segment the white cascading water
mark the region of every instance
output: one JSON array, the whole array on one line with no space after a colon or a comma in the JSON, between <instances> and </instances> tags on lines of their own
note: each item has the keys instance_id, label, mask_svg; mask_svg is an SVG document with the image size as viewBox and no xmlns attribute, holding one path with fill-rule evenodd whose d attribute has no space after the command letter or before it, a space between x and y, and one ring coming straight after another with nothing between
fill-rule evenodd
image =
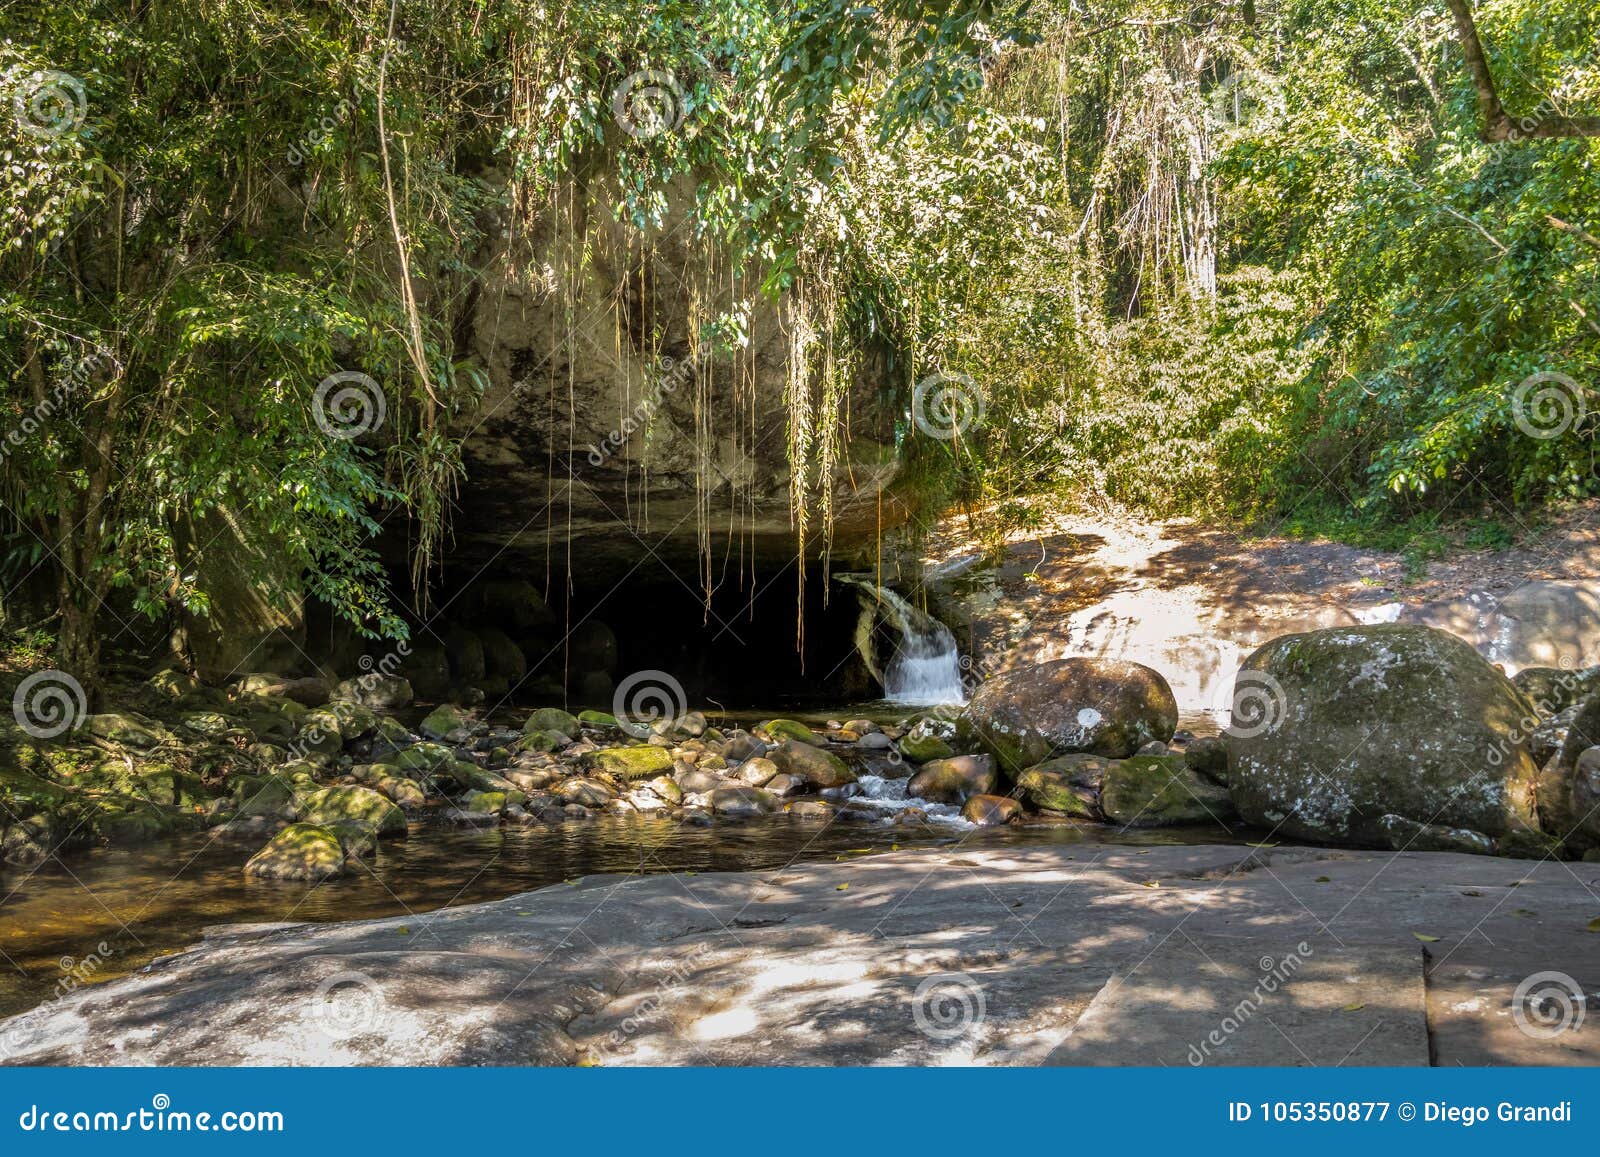
<instances>
[{"instance_id":1,"label":"white cascading water","mask_svg":"<svg viewBox=\"0 0 1600 1157\"><path fill-rule=\"evenodd\" d=\"M961 677L960 659L954 635L947 626L915 607L895 592L884 588L875 588L886 615L898 631L899 639L896 650L884 667L883 678L886 699L896 702L920 705L960 704L966 702L966 690Z\"/></svg>"}]
</instances>

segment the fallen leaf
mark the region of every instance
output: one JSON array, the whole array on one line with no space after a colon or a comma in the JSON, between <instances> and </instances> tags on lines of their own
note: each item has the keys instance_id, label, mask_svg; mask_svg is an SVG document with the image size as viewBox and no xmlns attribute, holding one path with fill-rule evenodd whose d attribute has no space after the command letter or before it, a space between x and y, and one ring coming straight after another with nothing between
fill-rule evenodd
<instances>
[{"instance_id":1,"label":"fallen leaf","mask_svg":"<svg viewBox=\"0 0 1600 1157\"><path fill-rule=\"evenodd\" d=\"M1413 936L1418 940L1424 942L1437 942L1440 938L1436 936L1429 935L1413 931Z\"/></svg>"},{"instance_id":2,"label":"fallen leaf","mask_svg":"<svg viewBox=\"0 0 1600 1157\"><path fill-rule=\"evenodd\" d=\"M1261 843L1247 843L1246 846L1257 848L1274 848L1280 845L1273 842L1263 842Z\"/></svg>"},{"instance_id":3,"label":"fallen leaf","mask_svg":"<svg viewBox=\"0 0 1600 1157\"><path fill-rule=\"evenodd\" d=\"M1588 922L1587 927L1588 931L1593 932L1600 932L1600 917L1597 917Z\"/></svg>"},{"instance_id":4,"label":"fallen leaf","mask_svg":"<svg viewBox=\"0 0 1600 1157\"><path fill-rule=\"evenodd\" d=\"M1323 883L1331 882L1331 877L1325 876L1316 877L1314 882Z\"/></svg>"},{"instance_id":5,"label":"fallen leaf","mask_svg":"<svg viewBox=\"0 0 1600 1157\"><path fill-rule=\"evenodd\" d=\"M1535 911L1523 908L1519 908L1514 910L1513 914L1522 917L1532 917L1538 915Z\"/></svg>"},{"instance_id":6,"label":"fallen leaf","mask_svg":"<svg viewBox=\"0 0 1600 1157\"><path fill-rule=\"evenodd\" d=\"M1350 1012L1361 1010L1365 1007L1364 1002L1354 1002L1343 1006L1341 1011Z\"/></svg>"},{"instance_id":7,"label":"fallen leaf","mask_svg":"<svg viewBox=\"0 0 1600 1157\"><path fill-rule=\"evenodd\" d=\"M408 926L399 926L396 930L399 935L409 935L411 930Z\"/></svg>"},{"instance_id":8,"label":"fallen leaf","mask_svg":"<svg viewBox=\"0 0 1600 1157\"><path fill-rule=\"evenodd\" d=\"M1467 890L1462 892L1462 895L1469 897L1483 897L1483 892L1476 890Z\"/></svg>"},{"instance_id":9,"label":"fallen leaf","mask_svg":"<svg viewBox=\"0 0 1600 1157\"><path fill-rule=\"evenodd\" d=\"M1157 880L1149 880L1147 881L1141 881L1142 886L1149 888L1158 888L1161 883Z\"/></svg>"},{"instance_id":10,"label":"fallen leaf","mask_svg":"<svg viewBox=\"0 0 1600 1157\"><path fill-rule=\"evenodd\" d=\"M835 890L842 891L846 890L850 887L849 883L844 883L837 886Z\"/></svg>"}]
</instances>

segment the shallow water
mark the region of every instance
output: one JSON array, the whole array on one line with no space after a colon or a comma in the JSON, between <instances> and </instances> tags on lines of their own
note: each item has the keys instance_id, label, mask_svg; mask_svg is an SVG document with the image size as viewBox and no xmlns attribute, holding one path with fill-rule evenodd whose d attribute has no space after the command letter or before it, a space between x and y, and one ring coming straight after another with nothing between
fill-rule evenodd
<instances>
[{"instance_id":1,"label":"shallow water","mask_svg":"<svg viewBox=\"0 0 1600 1157\"><path fill-rule=\"evenodd\" d=\"M372 861L341 878L315 885L247 879L241 868L264 840L224 840L203 832L132 848L101 849L32 869L0 868L0 1016L21 1012L79 984L104 982L198 942L209 925L278 921L324 922L405 915L496 899L592 874L741 871L932 844L993 845L1011 841L1136 844L1239 842L1251 836L1217 827L1120 832L1113 826L1048 822L1020 828L974 829L957 821L910 824L840 820L826 822L776 816L696 827L665 819L607 817L552 826L470 828L428 818L413 823L408 839L385 841ZM905 706L884 703L828 712L786 712L820 728L826 720L863 716L889 723L906 715ZM891 782L873 792L887 817L901 805ZM746 724L772 715L724 714L718 720Z\"/></svg>"}]
</instances>

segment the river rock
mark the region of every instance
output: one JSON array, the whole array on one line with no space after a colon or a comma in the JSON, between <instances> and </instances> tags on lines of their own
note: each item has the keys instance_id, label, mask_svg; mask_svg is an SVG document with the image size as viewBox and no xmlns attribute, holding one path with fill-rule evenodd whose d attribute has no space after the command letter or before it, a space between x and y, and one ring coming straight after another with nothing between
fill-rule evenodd
<instances>
[{"instance_id":1,"label":"river rock","mask_svg":"<svg viewBox=\"0 0 1600 1157\"><path fill-rule=\"evenodd\" d=\"M1140 664L1108 659L1072 658L1021 668L982 683L958 721L958 736L980 743L996 756L1003 774L1014 776L1026 768L1058 755L1085 752L1115 758L1129 757L1150 740L1170 741L1177 726L1177 706L1170 687L1159 673Z\"/></svg>"},{"instance_id":2,"label":"river rock","mask_svg":"<svg viewBox=\"0 0 1600 1157\"><path fill-rule=\"evenodd\" d=\"M837 788L856 781L855 773L838 756L802 741L790 739L778 745L770 754L771 761L780 770L816 788Z\"/></svg>"},{"instance_id":3,"label":"river rock","mask_svg":"<svg viewBox=\"0 0 1600 1157\"><path fill-rule=\"evenodd\" d=\"M1236 684L1234 718L1227 738L1232 796L1245 820L1297 838L1363 846L1391 847L1392 815L1420 824L1463 829L1494 838L1535 828L1533 789L1536 771L1522 726L1532 708L1509 680L1461 639L1426 626L1380 625L1320 631L1275 639L1255 652L1243 665Z\"/></svg>"},{"instance_id":4,"label":"river rock","mask_svg":"<svg viewBox=\"0 0 1600 1157\"><path fill-rule=\"evenodd\" d=\"M776 742L780 743L786 740L792 740L814 745L821 744L824 740L803 723L789 719L778 718L770 720L763 725L763 730Z\"/></svg>"},{"instance_id":5,"label":"river rock","mask_svg":"<svg viewBox=\"0 0 1600 1157\"><path fill-rule=\"evenodd\" d=\"M328 701L331 689L328 681L319 677L291 677L270 673L257 672L245 675L234 686L235 693L245 695L259 695L288 698L309 707L321 706Z\"/></svg>"},{"instance_id":6,"label":"river rock","mask_svg":"<svg viewBox=\"0 0 1600 1157\"><path fill-rule=\"evenodd\" d=\"M392 801L373 789L362 786L347 785L323 788L305 797L298 810L297 817L301 822L324 827L346 822L355 823L382 834L398 834L406 832L407 823L404 813Z\"/></svg>"},{"instance_id":7,"label":"river rock","mask_svg":"<svg viewBox=\"0 0 1600 1157\"><path fill-rule=\"evenodd\" d=\"M596 808L602 807L612 799L615 794L610 787L596 779L587 777L576 777L562 782L556 789L556 794L566 804L574 804Z\"/></svg>"},{"instance_id":8,"label":"river rock","mask_svg":"<svg viewBox=\"0 0 1600 1157\"><path fill-rule=\"evenodd\" d=\"M979 794L967 799L961 810L962 818L978 826L999 826L1010 822L1021 815L1021 807L1016 800L1008 797L986 794Z\"/></svg>"},{"instance_id":9,"label":"river rock","mask_svg":"<svg viewBox=\"0 0 1600 1157\"><path fill-rule=\"evenodd\" d=\"M425 700L439 700L450 694L453 682L448 656L443 646L430 640L419 640L411 645L410 652L403 659L402 672L414 688L416 695Z\"/></svg>"},{"instance_id":10,"label":"river rock","mask_svg":"<svg viewBox=\"0 0 1600 1157\"><path fill-rule=\"evenodd\" d=\"M308 823L294 823L283 829L246 863L244 870L246 875L269 879L316 882L336 877L344 870L346 854L338 835L330 829Z\"/></svg>"},{"instance_id":11,"label":"river rock","mask_svg":"<svg viewBox=\"0 0 1600 1157\"><path fill-rule=\"evenodd\" d=\"M778 765L772 760L762 757L758 757L745 761L734 774L736 778L746 785L757 787L763 787L779 773Z\"/></svg>"},{"instance_id":12,"label":"river rock","mask_svg":"<svg viewBox=\"0 0 1600 1157\"><path fill-rule=\"evenodd\" d=\"M735 762L740 762L766 753L767 745L754 736L746 732L726 738L721 745L721 752L725 759Z\"/></svg>"},{"instance_id":13,"label":"river rock","mask_svg":"<svg viewBox=\"0 0 1600 1157\"><path fill-rule=\"evenodd\" d=\"M1143 827L1226 822L1237 815L1227 789L1198 775L1179 754L1134 757L1112 762L1105 773L1100 792L1100 810L1109 821L1129 827Z\"/></svg>"},{"instance_id":14,"label":"river rock","mask_svg":"<svg viewBox=\"0 0 1600 1157\"><path fill-rule=\"evenodd\" d=\"M398 710L410 705L416 695L409 680L402 676L372 672L339 683L332 691L330 699L335 702L352 702L376 711L389 711Z\"/></svg>"},{"instance_id":15,"label":"river rock","mask_svg":"<svg viewBox=\"0 0 1600 1157\"><path fill-rule=\"evenodd\" d=\"M523 731L526 736L539 732L555 732L568 737L578 736L581 728L580 719L563 709L552 707L538 708L530 714L524 724Z\"/></svg>"},{"instance_id":16,"label":"river rock","mask_svg":"<svg viewBox=\"0 0 1600 1157\"><path fill-rule=\"evenodd\" d=\"M1037 809L1056 812L1082 819L1101 819L1099 804L1101 786L1112 761L1099 756L1081 753L1058 757L1027 769L1018 776L1016 782L1021 798Z\"/></svg>"},{"instance_id":17,"label":"river rock","mask_svg":"<svg viewBox=\"0 0 1600 1157\"><path fill-rule=\"evenodd\" d=\"M419 728L423 734L435 739L447 739L454 735L470 730L473 723L472 716L461 708L451 704L441 704L430 712L422 721Z\"/></svg>"},{"instance_id":18,"label":"river rock","mask_svg":"<svg viewBox=\"0 0 1600 1157\"><path fill-rule=\"evenodd\" d=\"M960 804L972 796L993 794L1000 784L992 756L986 755L955 756L931 761L925 764L911 778L907 786L907 796L951 804Z\"/></svg>"},{"instance_id":19,"label":"river rock","mask_svg":"<svg viewBox=\"0 0 1600 1157\"><path fill-rule=\"evenodd\" d=\"M714 813L732 818L750 818L775 812L779 806L777 799L761 789L744 785L720 787L709 793L709 804Z\"/></svg>"},{"instance_id":20,"label":"river rock","mask_svg":"<svg viewBox=\"0 0 1600 1157\"><path fill-rule=\"evenodd\" d=\"M426 793L414 780L394 774L392 768L382 764L373 763L356 765L351 770L351 776L364 786L378 792L402 808L409 809L422 807L426 802Z\"/></svg>"},{"instance_id":21,"label":"river rock","mask_svg":"<svg viewBox=\"0 0 1600 1157\"><path fill-rule=\"evenodd\" d=\"M696 793L708 792L724 784L724 777L714 774L710 771L684 764L682 770L675 770L674 774L676 781L685 792Z\"/></svg>"},{"instance_id":22,"label":"river rock","mask_svg":"<svg viewBox=\"0 0 1600 1157\"><path fill-rule=\"evenodd\" d=\"M1216 783L1226 786L1228 782L1228 760L1226 742L1219 736L1202 736L1189 741L1184 750L1184 757L1188 766L1198 774Z\"/></svg>"},{"instance_id":23,"label":"river rock","mask_svg":"<svg viewBox=\"0 0 1600 1157\"><path fill-rule=\"evenodd\" d=\"M763 785L765 791L777 797L783 798L802 793L806 786L805 782L796 776L786 773L779 773Z\"/></svg>"},{"instance_id":24,"label":"river rock","mask_svg":"<svg viewBox=\"0 0 1600 1157\"><path fill-rule=\"evenodd\" d=\"M933 717L926 717L916 722L899 741L899 750L907 759L917 763L925 763L935 759L947 758L955 753L950 741L957 731L954 722Z\"/></svg>"},{"instance_id":25,"label":"river rock","mask_svg":"<svg viewBox=\"0 0 1600 1157\"><path fill-rule=\"evenodd\" d=\"M628 779L644 779L672 772L675 761L669 749L657 746L642 745L601 748L583 754L581 762L588 771L605 773Z\"/></svg>"}]
</instances>

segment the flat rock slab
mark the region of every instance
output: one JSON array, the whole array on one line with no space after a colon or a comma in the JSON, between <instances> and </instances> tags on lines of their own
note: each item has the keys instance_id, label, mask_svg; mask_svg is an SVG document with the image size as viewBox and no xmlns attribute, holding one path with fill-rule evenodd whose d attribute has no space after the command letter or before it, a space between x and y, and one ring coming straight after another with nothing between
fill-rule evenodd
<instances>
[{"instance_id":1,"label":"flat rock slab","mask_svg":"<svg viewBox=\"0 0 1600 1157\"><path fill-rule=\"evenodd\" d=\"M1047 1063L1057 1065L1425 1066L1430 1062L1422 946L1406 949L1371 948L1342 950L1326 945L1320 953L1308 942L1286 945L1277 953L1261 951L1263 942L1180 935L1110 979Z\"/></svg>"},{"instance_id":2,"label":"flat rock slab","mask_svg":"<svg viewBox=\"0 0 1600 1157\"><path fill-rule=\"evenodd\" d=\"M0 1024L0 1061L25 1064L892 1064L1189 1063L1188 1053L1251 992L1267 958L1304 957L1292 980L1205 1057L1205 1063L1426 1064L1422 986L1424 953L1435 976L1456 967L1475 988L1443 1012L1430 998L1435 1063L1564 1063L1588 1037L1506 1043L1507 1003L1523 977L1554 969L1592 985L1600 939L1586 925L1600 910L1600 865L1535 864L1460 855L1219 846L1133 847L1044 842L1010 832L945 846L795 865L782 871L594 877L496 901L396 919L208 930L207 940L130 976L81 990Z\"/></svg>"}]
</instances>

